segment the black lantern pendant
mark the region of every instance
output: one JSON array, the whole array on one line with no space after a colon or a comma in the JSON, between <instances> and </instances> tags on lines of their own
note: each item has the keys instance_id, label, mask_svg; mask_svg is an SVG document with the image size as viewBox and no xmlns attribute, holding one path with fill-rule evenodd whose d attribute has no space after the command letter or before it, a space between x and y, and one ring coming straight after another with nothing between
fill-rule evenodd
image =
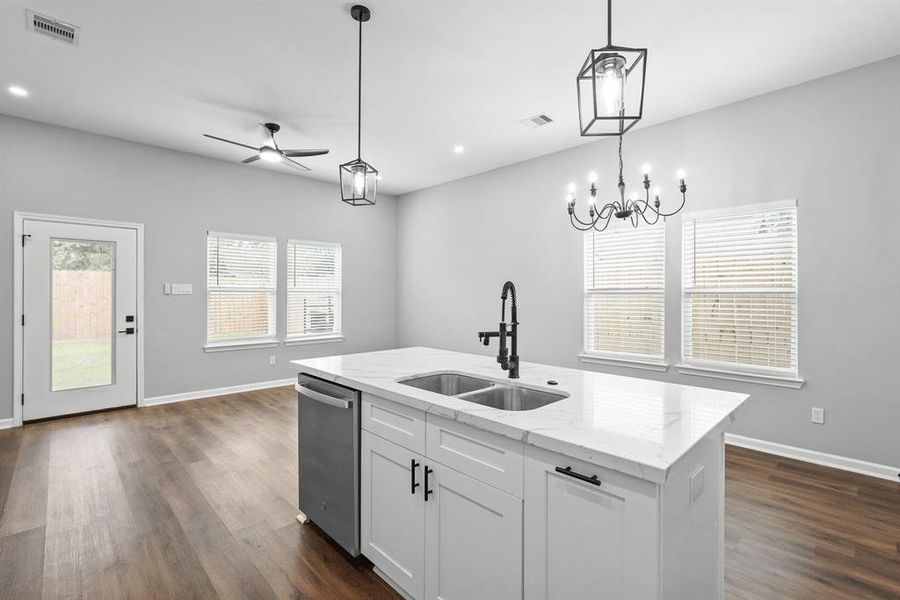
<instances>
[{"instance_id":1,"label":"black lantern pendant","mask_svg":"<svg viewBox=\"0 0 900 600\"><path fill-rule=\"evenodd\" d=\"M359 23L358 89L358 153L357 158L339 166L342 200L347 203L355 206L362 205L374 205L376 201L378 171L361 158L361 71L362 49L362 24L371 18L371 12L367 7L360 5L354 5L351 9L351 17Z\"/></svg>"},{"instance_id":2,"label":"black lantern pendant","mask_svg":"<svg viewBox=\"0 0 900 600\"><path fill-rule=\"evenodd\" d=\"M616 46L612 44L612 0L608 0L608 44L602 48L591 50L577 76L577 83L580 136L616 136L624 134L642 118L644 88L646 69L647 49Z\"/></svg>"}]
</instances>

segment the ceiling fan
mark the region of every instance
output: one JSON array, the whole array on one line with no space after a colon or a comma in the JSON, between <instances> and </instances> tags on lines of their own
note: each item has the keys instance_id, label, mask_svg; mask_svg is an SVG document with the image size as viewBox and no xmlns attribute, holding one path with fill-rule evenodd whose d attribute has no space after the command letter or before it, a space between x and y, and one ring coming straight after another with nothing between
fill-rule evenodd
<instances>
[{"instance_id":1,"label":"ceiling fan","mask_svg":"<svg viewBox=\"0 0 900 600\"><path fill-rule=\"evenodd\" d=\"M250 149L254 150L256 154L242 161L243 164L249 164L260 159L270 162L283 162L309 172L310 168L292 159L294 157L303 157L323 155L329 153L328 149L281 149L275 140L275 135L280 129L280 124L268 122L261 124L269 133L269 141L259 148L246 144L207 134L202 134L206 137Z\"/></svg>"}]
</instances>

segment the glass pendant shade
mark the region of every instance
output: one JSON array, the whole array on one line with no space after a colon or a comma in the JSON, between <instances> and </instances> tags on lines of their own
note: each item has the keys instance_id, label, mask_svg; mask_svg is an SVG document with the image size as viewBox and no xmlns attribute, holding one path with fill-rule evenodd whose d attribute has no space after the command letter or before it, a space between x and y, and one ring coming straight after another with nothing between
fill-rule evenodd
<instances>
[{"instance_id":1,"label":"glass pendant shade","mask_svg":"<svg viewBox=\"0 0 900 600\"><path fill-rule=\"evenodd\" d=\"M582 136L617 136L626 132L642 118L647 49L629 48L609 45L603 48L591 50L577 76L577 83L580 132Z\"/></svg>"},{"instance_id":2,"label":"glass pendant shade","mask_svg":"<svg viewBox=\"0 0 900 600\"><path fill-rule=\"evenodd\" d=\"M340 165L340 174L342 201L355 206L362 205L374 205L377 192L377 183L378 171L373 167L361 159L357 159Z\"/></svg>"}]
</instances>

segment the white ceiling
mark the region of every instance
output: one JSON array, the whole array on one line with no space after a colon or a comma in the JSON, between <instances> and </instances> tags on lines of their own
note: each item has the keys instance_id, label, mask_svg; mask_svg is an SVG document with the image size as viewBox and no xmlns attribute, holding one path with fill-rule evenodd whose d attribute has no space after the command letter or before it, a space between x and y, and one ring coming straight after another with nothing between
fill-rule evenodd
<instances>
[{"instance_id":1,"label":"white ceiling","mask_svg":"<svg viewBox=\"0 0 900 600\"><path fill-rule=\"evenodd\" d=\"M303 160L313 171L305 176L336 181L338 164L356 157L356 24L349 16L350 2L323 1L223 2L122 1L26 2L0 1L0 112L236 162L248 156L246 151L201 137L204 132L257 145L263 138L257 123L271 119L282 124L282 147L330 147L330 155ZM383 173L382 190L403 193L584 143L578 134L574 77L589 49L605 44L605 1L368 1L374 17L364 26L363 157ZM644 126L771 91L900 53L900 0L720 0L618 0L614 5L614 42L649 47ZM26 7L82 27L80 45L72 47L26 30ZM540 129L527 129L517 121L543 111L557 121ZM31 95L23 100L4 91L12 83L28 88ZM261 165L246 168L274 168L294 173L288 167ZM465 154L453 154L454 144L465 145Z\"/></svg>"}]
</instances>

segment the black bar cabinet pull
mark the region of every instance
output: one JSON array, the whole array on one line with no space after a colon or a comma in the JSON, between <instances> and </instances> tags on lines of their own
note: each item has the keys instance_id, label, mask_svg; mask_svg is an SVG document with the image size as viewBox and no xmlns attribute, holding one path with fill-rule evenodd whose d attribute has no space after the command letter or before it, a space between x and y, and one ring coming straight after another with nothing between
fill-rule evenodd
<instances>
[{"instance_id":1,"label":"black bar cabinet pull","mask_svg":"<svg viewBox=\"0 0 900 600\"><path fill-rule=\"evenodd\" d=\"M424 497L425 501L428 501L428 496L433 493L433 490L429 489L429 473L433 473L433 469L432 469L426 465L425 468L425 488Z\"/></svg>"},{"instance_id":2,"label":"black bar cabinet pull","mask_svg":"<svg viewBox=\"0 0 900 600\"><path fill-rule=\"evenodd\" d=\"M411 459L411 494L415 494L415 489L421 485L416 482L416 470L421 464L414 459Z\"/></svg>"},{"instance_id":3,"label":"black bar cabinet pull","mask_svg":"<svg viewBox=\"0 0 900 600\"><path fill-rule=\"evenodd\" d=\"M594 485L600 486L601 482L596 475L586 476L588 475L581 474L575 471L569 466L563 468L557 466L554 471L574 478Z\"/></svg>"}]
</instances>

